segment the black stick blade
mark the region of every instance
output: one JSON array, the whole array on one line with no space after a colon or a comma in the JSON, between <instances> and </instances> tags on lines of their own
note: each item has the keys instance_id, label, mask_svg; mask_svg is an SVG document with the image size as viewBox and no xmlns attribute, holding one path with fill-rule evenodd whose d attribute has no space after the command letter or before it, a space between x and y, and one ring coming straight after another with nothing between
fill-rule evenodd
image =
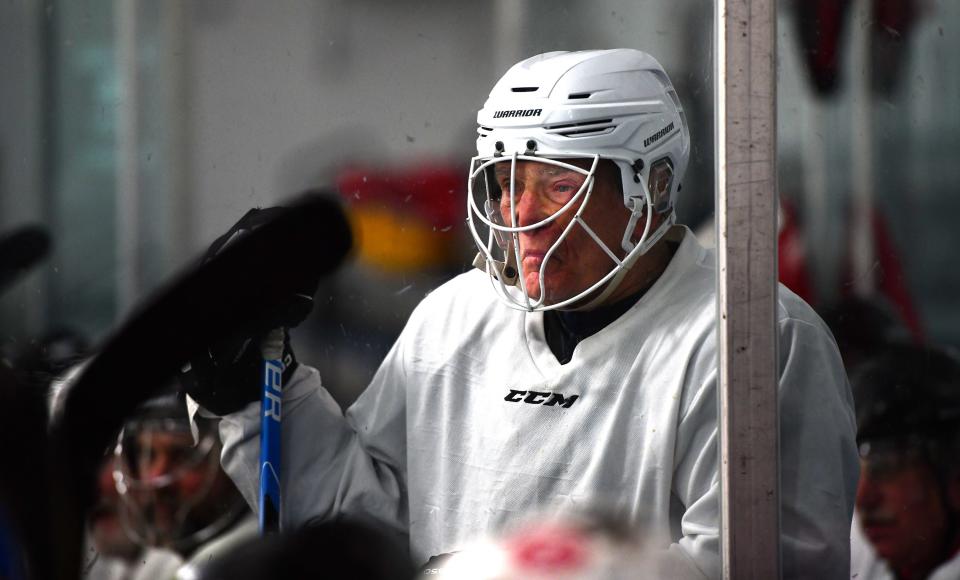
<instances>
[{"instance_id":1,"label":"black stick blade","mask_svg":"<svg viewBox=\"0 0 960 580\"><path fill-rule=\"evenodd\" d=\"M32 267L44 259L48 254L50 247L50 237L43 227L36 225L29 225L20 227L12 232L0 236L0 293L24 274Z\"/></svg>"},{"instance_id":2,"label":"black stick blade","mask_svg":"<svg viewBox=\"0 0 960 580\"><path fill-rule=\"evenodd\" d=\"M315 194L289 205L275 217L206 262L189 269L141 305L104 343L66 395L62 414L53 422L51 434L55 466L62 474L64 504L53 513L68 514L77 527L67 533L75 538L79 547L83 514L92 504L95 475L103 455L128 415L175 377L187 360L215 343L253 328L261 311L304 285L304 280L316 279L332 273L342 264L352 246L351 229L336 196ZM73 562L65 562L65 574L76 569Z\"/></svg>"}]
</instances>

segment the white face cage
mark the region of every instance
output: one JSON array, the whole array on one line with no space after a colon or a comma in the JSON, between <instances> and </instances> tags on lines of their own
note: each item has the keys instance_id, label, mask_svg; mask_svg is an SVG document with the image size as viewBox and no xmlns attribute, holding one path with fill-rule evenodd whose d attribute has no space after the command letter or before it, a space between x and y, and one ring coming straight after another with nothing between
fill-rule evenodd
<instances>
[{"instance_id":1,"label":"white face cage","mask_svg":"<svg viewBox=\"0 0 960 580\"><path fill-rule=\"evenodd\" d=\"M220 467L216 433L204 433L183 462L162 473L153 475L141 474L139 464L150 458L138 456L149 452L150 443L134 443L137 433L126 433L126 429L119 434L112 458L114 481L122 506L118 514L125 533L134 542L141 546L177 549L199 545L217 535L235 521L242 506L228 506L212 521L197 529L190 529L188 522L191 513L211 492ZM201 473L202 485L191 498L179 498L175 506L167 495L169 489L191 471ZM155 506L162 501L174 510L169 521L158 527L153 520ZM150 428L177 432L179 424L173 420L152 421ZM143 451L133 453L130 448L143 446ZM149 438L151 430L147 429L142 434Z\"/></svg>"},{"instance_id":2,"label":"white face cage","mask_svg":"<svg viewBox=\"0 0 960 580\"><path fill-rule=\"evenodd\" d=\"M535 155L532 150L522 154L479 156L472 158L468 183L467 206L467 224L479 251L473 265L488 273L494 293L511 308L531 312L558 309L588 309L600 304L615 290L637 258L647 252L676 220L672 209L656 231L651 234L653 211L647 211L642 235L636 243L632 241L634 229L645 209L655 207L645 180L639 180L643 197L629 197L623 201L632 214L620 240L623 257L608 247L582 217L593 192L600 155L596 154L586 157L590 162L590 169L584 169L561 159L585 159L584 155L553 155L549 158ZM547 274L551 258L575 226L579 225L612 261L611 269L603 276L573 296L551 304L546 304ZM554 166L579 173L585 177L578 190L555 212L537 223L522 225L516 224L516 170L518 161L531 161ZM572 210L574 216L545 253L538 274L540 292L537 298L532 298L527 288L521 255L519 234L544 227ZM510 188L499 195L509 195L510 224L506 224L497 206L501 204L493 192L499 192L499 185L490 183L488 167L510 161Z\"/></svg>"}]
</instances>

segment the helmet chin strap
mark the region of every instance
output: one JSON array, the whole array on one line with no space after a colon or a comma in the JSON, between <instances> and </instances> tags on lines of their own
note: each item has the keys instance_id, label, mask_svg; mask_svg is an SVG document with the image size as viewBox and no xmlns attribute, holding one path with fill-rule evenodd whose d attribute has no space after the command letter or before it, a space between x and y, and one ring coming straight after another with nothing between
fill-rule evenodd
<instances>
[{"instance_id":1,"label":"helmet chin strap","mask_svg":"<svg viewBox=\"0 0 960 580\"><path fill-rule=\"evenodd\" d=\"M653 210L649 193L646 187L642 184L646 199L641 203L639 198L631 198L631 217L625 229L621 246L627 252L627 256L618 271L602 291L597 296L580 306L567 310L581 311L590 310L603 304L618 287L630 271L635 262L659 241L675 223L676 219L675 211L671 208L662 223L652 232L641 237L639 244L634 244L631 239L636 226L645 208L651 208L647 218L648 222L645 232L649 229L649 223L653 218Z\"/></svg>"}]
</instances>

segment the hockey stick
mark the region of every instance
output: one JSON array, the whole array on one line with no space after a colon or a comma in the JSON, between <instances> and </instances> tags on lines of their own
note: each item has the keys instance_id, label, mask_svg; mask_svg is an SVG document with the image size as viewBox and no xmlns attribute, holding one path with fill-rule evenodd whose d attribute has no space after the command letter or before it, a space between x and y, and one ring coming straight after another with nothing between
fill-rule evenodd
<instances>
[{"instance_id":1,"label":"hockey stick","mask_svg":"<svg viewBox=\"0 0 960 580\"><path fill-rule=\"evenodd\" d=\"M352 244L350 226L333 193L304 199L287 206L288 210L244 237L205 263L187 270L147 300L103 343L65 397L62 414L51 424L51 498L55 544L61 552L50 555L57 572L52 577L59 579L75 578L80 566L84 515L95 499L94 482L104 451L113 441L125 418L178 374L184 363L220 340L252 332L263 305L278 303L300 288L309 287L303 280L315 280L331 273L342 263Z\"/></svg>"},{"instance_id":2,"label":"hockey stick","mask_svg":"<svg viewBox=\"0 0 960 580\"><path fill-rule=\"evenodd\" d=\"M0 293L48 254L50 243L49 236L44 228L36 225L20 226L12 232L0 236Z\"/></svg>"},{"instance_id":3,"label":"hockey stick","mask_svg":"<svg viewBox=\"0 0 960 580\"><path fill-rule=\"evenodd\" d=\"M261 373L263 385L261 408L260 458L259 525L261 535L279 531L279 517L281 505L280 484L281 453L282 399L282 379L285 365L282 359L284 342L284 329L274 329L264 340L262 347L263 360Z\"/></svg>"}]
</instances>

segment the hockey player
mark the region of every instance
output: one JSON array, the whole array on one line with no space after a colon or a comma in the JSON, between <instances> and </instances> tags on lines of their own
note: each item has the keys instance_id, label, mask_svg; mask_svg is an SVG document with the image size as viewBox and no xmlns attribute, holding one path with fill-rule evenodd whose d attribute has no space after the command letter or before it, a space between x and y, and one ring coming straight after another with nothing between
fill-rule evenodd
<instances>
[{"instance_id":1,"label":"hockey player","mask_svg":"<svg viewBox=\"0 0 960 580\"><path fill-rule=\"evenodd\" d=\"M85 580L138 580L173 579L184 563L182 555L175 552L171 546L147 545L142 536L132 534L130 502L124 502L117 488L118 463L114 448L106 450L96 473L96 500L86 514L86 534L84 540L84 558L81 577ZM68 369L51 383L48 395L49 412L56 422L61 418L69 391L73 389L87 362L83 360Z\"/></svg>"},{"instance_id":2,"label":"hockey player","mask_svg":"<svg viewBox=\"0 0 960 580\"><path fill-rule=\"evenodd\" d=\"M195 443L184 399L180 393L171 391L146 402L125 425L114 452L112 476L123 506L119 511L125 533L141 546L171 550L185 561L177 572L176 578L193 578L206 566L234 547L256 536L256 520L219 463L220 442L210 421L198 419Z\"/></svg>"},{"instance_id":3,"label":"hockey player","mask_svg":"<svg viewBox=\"0 0 960 580\"><path fill-rule=\"evenodd\" d=\"M960 363L953 357L931 347L897 346L888 348L864 363L852 376L859 428L858 435L861 458L861 475L857 495L857 521L853 531L852 576L860 580L947 580L960 578Z\"/></svg>"},{"instance_id":4,"label":"hockey player","mask_svg":"<svg viewBox=\"0 0 960 580\"><path fill-rule=\"evenodd\" d=\"M88 515L88 544L82 577L86 580L171 580L183 563L182 557L169 549L147 547L137 543L127 532L121 512L126 508L118 495L114 479L114 464L112 457L101 466L97 484L97 503Z\"/></svg>"},{"instance_id":5,"label":"hockey player","mask_svg":"<svg viewBox=\"0 0 960 580\"><path fill-rule=\"evenodd\" d=\"M437 288L419 305L363 395L343 414L322 386L316 370L291 363L284 389L283 525L289 527L345 515L369 515L408 540L415 562L449 552L539 506L599 504L626 514L653 552L649 566L663 578L714 577L720 574L715 259L684 226L675 226L674 207L691 149L687 121L668 76L656 60L641 51L622 49L538 55L517 64L496 84L478 116L478 153L469 172L468 223L480 251L475 269ZM778 299L784 569L788 577L846 578L849 571L849 528L857 476L854 417L849 389L837 349L826 327L805 303L781 286ZM258 412L255 340L216 345L191 367L191 394L209 412L222 414L223 464L252 505L257 499Z\"/></svg>"}]
</instances>

